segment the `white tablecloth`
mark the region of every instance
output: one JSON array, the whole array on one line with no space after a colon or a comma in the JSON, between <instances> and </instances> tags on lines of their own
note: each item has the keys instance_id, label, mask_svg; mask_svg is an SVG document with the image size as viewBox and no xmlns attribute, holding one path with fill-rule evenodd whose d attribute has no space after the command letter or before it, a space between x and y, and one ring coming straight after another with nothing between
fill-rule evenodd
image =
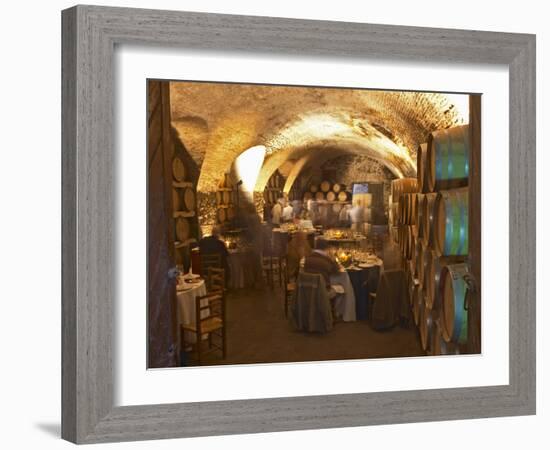
<instances>
[{"instance_id":1,"label":"white tablecloth","mask_svg":"<svg viewBox=\"0 0 550 450\"><path fill-rule=\"evenodd\" d=\"M338 296L335 300L335 310L338 315L340 315L345 322L356 321L356 307L355 305L356 301L354 291L348 274L346 270L341 270L339 273L331 275L330 280L331 285L341 285L344 289L344 294Z\"/></svg>"},{"instance_id":2,"label":"white tablecloth","mask_svg":"<svg viewBox=\"0 0 550 450\"><path fill-rule=\"evenodd\" d=\"M190 287L190 289L177 291L178 311L178 325L187 325L196 323L196 303L195 301L196 297L206 295L207 291L206 290L205 281L201 280L200 282L187 284L183 282L183 286ZM195 333L185 332L185 340L188 342L196 342L196 338ZM209 313L209 310L205 310L201 313L203 317L207 317Z\"/></svg>"}]
</instances>

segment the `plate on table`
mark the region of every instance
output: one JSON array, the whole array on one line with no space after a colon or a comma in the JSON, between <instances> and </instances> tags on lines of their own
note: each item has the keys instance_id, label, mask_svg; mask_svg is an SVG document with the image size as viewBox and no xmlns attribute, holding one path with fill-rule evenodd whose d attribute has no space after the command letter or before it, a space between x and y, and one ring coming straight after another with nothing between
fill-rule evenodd
<instances>
[{"instance_id":1,"label":"plate on table","mask_svg":"<svg viewBox=\"0 0 550 450\"><path fill-rule=\"evenodd\" d=\"M195 284L200 282L203 280L200 278L184 278L184 282L190 284ZM199 277L198 274L197 277Z\"/></svg>"}]
</instances>

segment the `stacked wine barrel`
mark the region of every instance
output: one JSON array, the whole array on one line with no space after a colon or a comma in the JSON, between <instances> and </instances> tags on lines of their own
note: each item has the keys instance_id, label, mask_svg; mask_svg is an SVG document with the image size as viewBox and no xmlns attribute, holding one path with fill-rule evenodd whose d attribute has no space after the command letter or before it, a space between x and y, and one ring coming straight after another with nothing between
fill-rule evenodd
<instances>
[{"instance_id":1,"label":"stacked wine barrel","mask_svg":"<svg viewBox=\"0 0 550 450\"><path fill-rule=\"evenodd\" d=\"M235 191L231 182L230 174L226 173L218 184L218 188L216 193L217 213L217 222L223 225L233 220L235 213Z\"/></svg>"},{"instance_id":2,"label":"stacked wine barrel","mask_svg":"<svg viewBox=\"0 0 550 450\"><path fill-rule=\"evenodd\" d=\"M468 209L469 192L468 187L470 148L469 126L460 126L431 133L426 144L420 145L417 152L417 178L404 178L393 181L390 202L392 224L404 262L408 284L412 316L419 331L422 347L429 355L460 353L468 342L468 317L467 306L470 293L468 287L471 277L467 260L468 254Z\"/></svg>"},{"instance_id":3,"label":"stacked wine barrel","mask_svg":"<svg viewBox=\"0 0 550 450\"><path fill-rule=\"evenodd\" d=\"M284 187L285 179L277 169L268 180L263 195L265 204L268 209L272 208L279 198L284 197L283 189Z\"/></svg>"},{"instance_id":4,"label":"stacked wine barrel","mask_svg":"<svg viewBox=\"0 0 550 450\"><path fill-rule=\"evenodd\" d=\"M410 259L412 239L416 234L416 194L418 190L416 178L403 178L392 181L389 207L391 220L391 225L392 233L404 257Z\"/></svg>"},{"instance_id":5,"label":"stacked wine barrel","mask_svg":"<svg viewBox=\"0 0 550 450\"><path fill-rule=\"evenodd\" d=\"M338 202L342 203L349 202L351 195L346 189L345 185L337 183L332 183L328 180L324 180L319 184L311 184L308 191L305 192L303 196L303 201L305 202L311 199L319 201L324 200L328 202Z\"/></svg>"},{"instance_id":6,"label":"stacked wine barrel","mask_svg":"<svg viewBox=\"0 0 550 450\"><path fill-rule=\"evenodd\" d=\"M174 224L174 238L176 250L175 255L176 263L179 264L183 261L182 251L186 251L190 243L195 241L196 233L196 201L195 188L192 182L188 181L188 174L184 162L177 153L172 160L172 174L173 178L172 187L172 208Z\"/></svg>"}]
</instances>

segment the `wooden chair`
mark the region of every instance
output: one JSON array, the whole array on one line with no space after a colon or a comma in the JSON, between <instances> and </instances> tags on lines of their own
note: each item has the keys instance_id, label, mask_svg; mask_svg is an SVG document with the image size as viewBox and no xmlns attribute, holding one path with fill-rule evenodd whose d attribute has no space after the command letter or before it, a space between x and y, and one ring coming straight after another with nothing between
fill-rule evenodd
<instances>
[{"instance_id":1,"label":"wooden chair","mask_svg":"<svg viewBox=\"0 0 550 450\"><path fill-rule=\"evenodd\" d=\"M330 331L334 327L335 319L334 306L328 294L323 276L318 273L311 273L300 271L296 284L296 291L294 300L292 304L290 317L291 323L295 329L307 332L319 332L324 333Z\"/></svg>"},{"instance_id":2,"label":"wooden chair","mask_svg":"<svg viewBox=\"0 0 550 450\"><path fill-rule=\"evenodd\" d=\"M200 253L201 275L205 278L208 274L208 270L210 267L222 269L222 259L220 254L206 254Z\"/></svg>"},{"instance_id":3,"label":"wooden chair","mask_svg":"<svg viewBox=\"0 0 550 450\"><path fill-rule=\"evenodd\" d=\"M274 284L273 267L272 255L262 255L261 259L262 269L262 273L266 282L269 287L273 288Z\"/></svg>"},{"instance_id":4,"label":"wooden chair","mask_svg":"<svg viewBox=\"0 0 550 450\"><path fill-rule=\"evenodd\" d=\"M284 263L285 257L283 256L272 256L271 258L271 262L273 274L274 279L277 278L279 283L279 286L281 286L284 280Z\"/></svg>"},{"instance_id":5,"label":"wooden chair","mask_svg":"<svg viewBox=\"0 0 550 450\"><path fill-rule=\"evenodd\" d=\"M293 300L295 294L296 288L296 274L291 274L288 267L288 262L285 256L283 267L284 281L284 301L285 317L288 317L288 310L289 306Z\"/></svg>"},{"instance_id":6,"label":"wooden chair","mask_svg":"<svg viewBox=\"0 0 550 450\"><path fill-rule=\"evenodd\" d=\"M207 287L209 292L216 291L221 291L222 293L226 290L226 286L225 269L221 268L214 267L210 266L212 267L208 267L207 276Z\"/></svg>"},{"instance_id":7,"label":"wooden chair","mask_svg":"<svg viewBox=\"0 0 550 450\"><path fill-rule=\"evenodd\" d=\"M284 257L282 257L271 255L267 255L263 254L262 257L262 271L265 279L268 286L274 288L275 283L275 279L278 279L279 286L281 286L283 282L284 278L283 271L284 273Z\"/></svg>"},{"instance_id":8,"label":"wooden chair","mask_svg":"<svg viewBox=\"0 0 550 450\"><path fill-rule=\"evenodd\" d=\"M196 297L195 302L195 313L196 311L195 323L191 324L183 325L181 335L183 349L187 348L186 345L194 348L197 356L196 360L200 366L204 355L216 351L220 351L224 360L226 356L226 319L225 302L223 292L219 291L214 291L206 295ZM185 343L185 332L192 333L195 335L195 343ZM208 336L208 349L203 351L203 336ZM213 343L213 336L219 339L220 343Z\"/></svg>"}]
</instances>

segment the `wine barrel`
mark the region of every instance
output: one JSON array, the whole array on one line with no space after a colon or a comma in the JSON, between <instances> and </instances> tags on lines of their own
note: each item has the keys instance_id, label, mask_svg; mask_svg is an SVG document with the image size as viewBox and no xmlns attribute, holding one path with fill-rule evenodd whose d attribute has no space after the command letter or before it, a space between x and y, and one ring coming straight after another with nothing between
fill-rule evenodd
<instances>
[{"instance_id":1,"label":"wine barrel","mask_svg":"<svg viewBox=\"0 0 550 450\"><path fill-rule=\"evenodd\" d=\"M414 233L411 238L411 245L410 243L411 248L409 262L409 266L412 274L414 277L415 273L414 263L416 260L416 239L414 235Z\"/></svg>"},{"instance_id":2,"label":"wine barrel","mask_svg":"<svg viewBox=\"0 0 550 450\"><path fill-rule=\"evenodd\" d=\"M417 246L415 254L415 263L416 275L422 287L424 284L424 275L426 259L425 256L426 250L420 239L417 239Z\"/></svg>"},{"instance_id":3,"label":"wine barrel","mask_svg":"<svg viewBox=\"0 0 550 450\"><path fill-rule=\"evenodd\" d=\"M173 188L172 190L173 212L181 210L180 209L180 199L178 190Z\"/></svg>"},{"instance_id":4,"label":"wine barrel","mask_svg":"<svg viewBox=\"0 0 550 450\"><path fill-rule=\"evenodd\" d=\"M225 205L229 205L231 202L231 192L226 190L222 192L222 204Z\"/></svg>"},{"instance_id":5,"label":"wine barrel","mask_svg":"<svg viewBox=\"0 0 550 450\"><path fill-rule=\"evenodd\" d=\"M465 125L433 132L428 137L426 157L426 168L427 188L431 193L435 190L449 189L468 185L470 144L469 139L469 125Z\"/></svg>"},{"instance_id":6,"label":"wine barrel","mask_svg":"<svg viewBox=\"0 0 550 450\"><path fill-rule=\"evenodd\" d=\"M336 200L336 193L332 191L329 191L326 195L326 199L331 202Z\"/></svg>"},{"instance_id":7,"label":"wine barrel","mask_svg":"<svg viewBox=\"0 0 550 450\"><path fill-rule=\"evenodd\" d=\"M186 188L184 192L183 199L184 197L184 204L187 211L194 211L195 209L195 195L192 189L190 188Z\"/></svg>"},{"instance_id":8,"label":"wine barrel","mask_svg":"<svg viewBox=\"0 0 550 450\"><path fill-rule=\"evenodd\" d=\"M338 193L344 190L344 185L338 184L340 183L335 183L332 188L332 190L336 193Z\"/></svg>"},{"instance_id":9,"label":"wine barrel","mask_svg":"<svg viewBox=\"0 0 550 450\"><path fill-rule=\"evenodd\" d=\"M467 264L463 263L461 264L449 265L443 268L441 276L442 316L441 314L442 335L446 342L450 342L462 344L467 342L468 326L468 313L465 306L467 287L465 279L469 271Z\"/></svg>"},{"instance_id":10,"label":"wine barrel","mask_svg":"<svg viewBox=\"0 0 550 450\"><path fill-rule=\"evenodd\" d=\"M306 202L311 199L312 199L312 193L310 192L305 192L303 197L303 201Z\"/></svg>"},{"instance_id":11,"label":"wine barrel","mask_svg":"<svg viewBox=\"0 0 550 450\"><path fill-rule=\"evenodd\" d=\"M418 326L420 321L420 311L422 302L423 292L419 285L415 283L413 288L412 297L412 307L414 323Z\"/></svg>"},{"instance_id":12,"label":"wine barrel","mask_svg":"<svg viewBox=\"0 0 550 450\"><path fill-rule=\"evenodd\" d=\"M418 183L416 178L402 178L391 181L391 195L393 200L397 201L402 194L407 193L416 193L418 190Z\"/></svg>"},{"instance_id":13,"label":"wine barrel","mask_svg":"<svg viewBox=\"0 0 550 450\"><path fill-rule=\"evenodd\" d=\"M416 225L416 211L417 207L416 194L407 193L400 196L398 210L399 208L400 219L400 223L406 225Z\"/></svg>"},{"instance_id":14,"label":"wine barrel","mask_svg":"<svg viewBox=\"0 0 550 450\"><path fill-rule=\"evenodd\" d=\"M388 213L389 217L389 224L392 225L397 225L398 223L398 203L390 203L389 205L389 209Z\"/></svg>"},{"instance_id":15,"label":"wine barrel","mask_svg":"<svg viewBox=\"0 0 550 450\"><path fill-rule=\"evenodd\" d=\"M423 255L423 248L421 242L416 236L413 241L413 247L411 253L411 259L413 275L418 279L421 286L423 281L421 275L423 276L423 269L421 274L420 268L421 262Z\"/></svg>"},{"instance_id":16,"label":"wine barrel","mask_svg":"<svg viewBox=\"0 0 550 450\"><path fill-rule=\"evenodd\" d=\"M235 210L233 206L231 206L227 208L226 215L227 220L231 221L232 220L234 219L235 215Z\"/></svg>"},{"instance_id":17,"label":"wine barrel","mask_svg":"<svg viewBox=\"0 0 550 450\"><path fill-rule=\"evenodd\" d=\"M317 201L322 200L324 200L325 196L323 192L321 191L317 191L315 194L315 198Z\"/></svg>"},{"instance_id":18,"label":"wine barrel","mask_svg":"<svg viewBox=\"0 0 550 450\"><path fill-rule=\"evenodd\" d=\"M452 343L448 343L443 339L442 332L442 328L439 320L434 320L433 325L432 337L430 345L430 354L434 356L443 355L458 354L458 348Z\"/></svg>"},{"instance_id":19,"label":"wine barrel","mask_svg":"<svg viewBox=\"0 0 550 450\"><path fill-rule=\"evenodd\" d=\"M411 260L412 246L412 241L414 237L414 229L413 231L414 226L410 225L402 225L402 246L401 248L403 257L407 260Z\"/></svg>"},{"instance_id":20,"label":"wine barrel","mask_svg":"<svg viewBox=\"0 0 550 450\"><path fill-rule=\"evenodd\" d=\"M224 224L222 223L226 222L227 217L226 216L226 209L224 208L219 208L217 214L218 222Z\"/></svg>"},{"instance_id":21,"label":"wine barrel","mask_svg":"<svg viewBox=\"0 0 550 450\"><path fill-rule=\"evenodd\" d=\"M402 196L399 196L398 206L399 214L399 223L403 225L407 224L407 218L406 220L407 214L407 204L406 199L404 195L400 195Z\"/></svg>"},{"instance_id":22,"label":"wine barrel","mask_svg":"<svg viewBox=\"0 0 550 450\"><path fill-rule=\"evenodd\" d=\"M327 193L330 189L331 186L329 181L325 180L321 182L320 186L320 190L325 193Z\"/></svg>"},{"instance_id":23,"label":"wine barrel","mask_svg":"<svg viewBox=\"0 0 550 450\"><path fill-rule=\"evenodd\" d=\"M314 193L318 192L319 188L318 185L314 184L313 184L311 185L310 186L310 192L313 193Z\"/></svg>"},{"instance_id":24,"label":"wine barrel","mask_svg":"<svg viewBox=\"0 0 550 450\"><path fill-rule=\"evenodd\" d=\"M432 250L426 248L426 253L430 254L426 256L427 262L425 267L423 287L426 293L426 302L429 308L439 310L441 303L441 277L443 268L450 264L455 264L465 262L463 257L452 256L450 257L439 256Z\"/></svg>"},{"instance_id":25,"label":"wine barrel","mask_svg":"<svg viewBox=\"0 0 550 450\"><path fill-rule=\"evenodd\" d=\"M218 206L222 204L223 200L223 198L222 191L217 191L216 194L216 202ZM264 197L266 202L268 201L267 198L265 191L264 193Z\"/></svg>"},{"instance_id":26,"label":"wine barrel","mask_svg":"<svg viewBox=\"0 0 550 450\"><path fill-rule=\"evenodd\" d=\"M426 305L424 301L420 307L419 320L419 327L421 342L422 350L427 351L430 345L432 340L433 326L433 321L432 312Z\"/></svg>"},{"instance_id":27,"label":"wine barrel","mask_svg":"<svg viewBox=\"0 0 550 450\"><path fill-rule=\"evenodd\" d=\"M434 211L434 204L437 197L437 193L428 193L423 196L422 205L422 238L421 236L422 241L425 246L433 246L433 233Z\"/></svg>"},{"instance_id":28,"label":"wine barrel","mask_svg":"<svg viewBox=\"0 0 550 450\"><path fill-rule=\"evenodd\" d=\"M422 240L424 231L423 224L423 216L422 218L423 210L423 201L425 194L416 194L415 211L416 215L415 219L415 223L417 226L418 236L419 240Z\"/></svg>"},{"instance_id":29,"label":"wine barrel","mask_svg":"<svg viewBox=\"0 0 550 450\"><path fill-rule=\"evenodd\" d=\"M437 253L441 255L468 255L468 188L461 188L459 189L439 192L435 201L433 212L434 247Z\"/></svg>"},{"instance_id":30,"label":"wine barrel","mask_svg":"<svg viewBox=\"0 0 550 450\"><path fill-rule=\"evenodd\" d=\"M417 171L418 191L422 193L430 192L429 191L426 174L427 147L427 143L423 143L418 146L417 153Z\"/></svg>"},{"instance_id":31,"label":"wine barrel","mask_svg":"<svg viewBox=\"0 0 550 450\"><path fill-rule=\"evenodd\" d=\"M189 237L190 228L188 220L180 217L176 220L175 225L175 232L177 240L181 241L182 242L186 241Z\"/></svg>"},{"instance_id":32,"label":"wine barrel","mask_svg":"<svg viewBox=\"0 0 550 450\"><path fill-rule=\"evenodd\" d=\"M393 242L397 244L399 239L399 232L398 234L399 227L395 226L392 226L390 229L390 236L393 241Z\"/></svg>"},{"instance_id":33,"label":"wine barrel","mask_svg":"<svg viewBox=\"0 0 550 450\"><path fill-rule=\"evenodd\" d=\"M413 279L409 270L407 270L408 266L408 262L406 262L405 265L405 282L409 301L409 305L412 307L414 303L413 296L415 283L414 285L414 279Z\"/></svg>"},{"instance_id":34,"label":"wine barrel","mask_svg":"<svg viewBox=\"0 0 550 450\"><path fill-rule=\"evenodd\" d=\"M342 202L347 201L348 199L348 193L345 191L340 191L338 194L338 200Z\"/></svg>"},{"instance_id":35,"label":"wine barrel","mask_svg":"<svg viewBox=\"0 0 550 450\"><path fill-rule=\"evenodd\" d=\"M183 162L180 158L176 156L173 160L172 163L172 170L173 176L176 181L180 182L184 181L186 172L185 166Z\"/></svg>"}]
</instances>

